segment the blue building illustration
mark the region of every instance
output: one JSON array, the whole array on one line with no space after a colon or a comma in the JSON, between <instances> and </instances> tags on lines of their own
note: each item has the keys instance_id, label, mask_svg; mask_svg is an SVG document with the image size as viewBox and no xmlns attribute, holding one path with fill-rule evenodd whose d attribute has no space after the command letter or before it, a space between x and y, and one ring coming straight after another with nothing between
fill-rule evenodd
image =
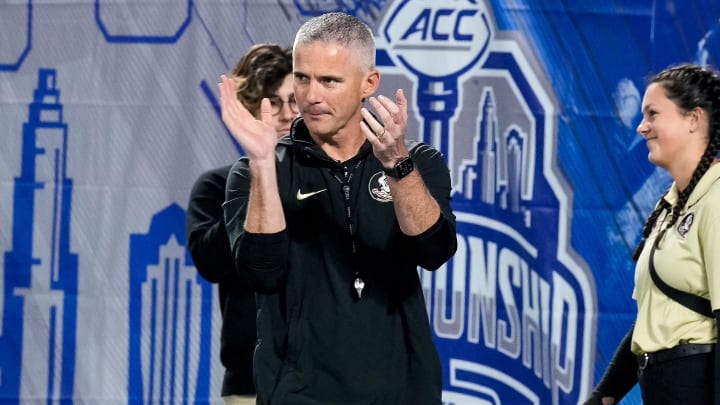
<instances>
[{"instance_id":1,"label":"blue building illustration","mask_svg":"<svg viewBox=\"0 0 720 405\"><path fill-rule=\"evenodd\" d=\"M47 403L72 403L76 349L77 300L78 288L78 256L70 251L70 220L73 182L66 170L68 127L64 121L55 69L40 69L36 88L29 109L29 119L23 124L22 163L20 176L15 178L13 207L12 250L6 252L2 295L3 311L0 331L0 398L4 404L18 403L27 398L47 398Z\"/></svg>"},{"instance_id":2,"label":"blue building illustration","mask_svg":"<svg viewBox=\"0 0 720 405\"><path fill-rule=\"evenodd\" d=\"M478 135L475 147L475 163L467 166L461 171L463 197L469 200L476 200L489 205L494 205L502 209L517 213L521 211L521 202L524 196L532 193L524 189L529 168L524 164L525 143L522 131L515 125L505 129L499 128L498 123L497 110L494 92L489 86L484 92L480 107L481 114L478 121Z\"/></svg>"},{"instance_id":3,"label":"blue building illustration","mask_svg":"<svg viewBox=\"0 0 720 405\"><path fill-rule=\"evenodd\" d=\"M147 234L130 234L130 291L128 404L181 404L206 402L210 395L211 338L213 304L212 285L202 279L193 264L186 246L184 226L186 215L184 210L176 204L172 204L153 217Z\"/></svg>"}]
</instances>

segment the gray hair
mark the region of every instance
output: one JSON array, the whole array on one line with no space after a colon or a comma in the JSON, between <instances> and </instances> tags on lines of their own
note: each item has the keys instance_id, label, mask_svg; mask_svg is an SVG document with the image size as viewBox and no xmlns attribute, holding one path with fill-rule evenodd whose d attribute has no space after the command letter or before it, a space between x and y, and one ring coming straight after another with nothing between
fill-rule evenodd
<instances>
[{"instance_id":1,"label":"gray hair","mask_svg":"<svg viewBox=\"0 0 720 405\"><path fill-rule=\"evenodd\" d=\"M359 65L369 70L375 67L375 54L376 48L372 30L363 22L357 18L348 14L340 12L333 12L311 18L301 26L296 35L293 47L293 52L300 45L305 45L317 42L335 43L351 50Z\"/></svg>"}]
</instances>

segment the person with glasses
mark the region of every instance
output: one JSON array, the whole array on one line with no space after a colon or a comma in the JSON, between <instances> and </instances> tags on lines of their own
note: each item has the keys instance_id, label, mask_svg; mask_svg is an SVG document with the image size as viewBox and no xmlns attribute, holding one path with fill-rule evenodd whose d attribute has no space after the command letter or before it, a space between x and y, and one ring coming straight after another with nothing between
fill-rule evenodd
<instances>
[{"instance_id":1,"label":"person with glasses","mask_svg":"<svg viewBox=\"0 0 720 405\"><path fill-rule=\"evenodd\" d=\"M289 110L291 112L296 115L298 114L298 108L297 103L295 99L292 95L285 99L280 96L273 95L275 96L268 97L270 104L273 117L274 116L278 116L282 113L284 113ZM287 106L287 109L284 107Z\"/></svg>"},{"instance_id":2,"label":"person with glasses","mask_svg":"<svg viewBox=\"0 0 720 405\"><path fill-rule=\"evenodd\" d=\"M256 338L256 327L255 318L256 310L254 294L248 279L234 270L229 241L224 223L222 205L225 200L225 187L230 165L206 171L195 181L189 199L186 228L189 249L196 268L202 277L212 283L218 284L222 321L220 358L225 370L222 386L222 394L225 405L255 404L255 393L252 362ZM254 116L259 117L261 100L267 97L270 101L271 111L270 122L278 138L288 133L292 122L297 117L298 108L294 95L293 86L291 49L272 44L258 44L251 47L232 70L231 76L237 87L236 97Z\"/></svg>"},{"instance_id":3,"label":"person with glasses","mask_svg":"<svg viewBox=\"0 0 720 405\"><path fill-rule=\"evenodd\" d=\"M269 44L257 44L250 48L233 69L231 75L237 86L237 98L243 105L257 117L260 117L260 105L263 98L269 98L273 117L272 123L279 138L289 132L291 123L298 115L298 107L294 97L292 70L292 52L290 48L282 48L277 45Z\"/></svg>"}]
</instances>

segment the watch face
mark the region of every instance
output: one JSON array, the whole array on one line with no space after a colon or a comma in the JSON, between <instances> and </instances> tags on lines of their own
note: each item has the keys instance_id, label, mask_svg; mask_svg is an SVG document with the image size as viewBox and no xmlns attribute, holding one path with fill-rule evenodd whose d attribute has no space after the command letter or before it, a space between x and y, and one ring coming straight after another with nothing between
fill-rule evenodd
<instances>
[{"instance_id":1,"label":"watch face","mask_svg":"<svg viewBox=\"0 0 720 405\"><path fill-rule=\"evenodd\" d=\"M398 163L395 168L397 173L398 178L402 178L409 174L409 173L413 171L414 166L412 161L410 158L406 158L399 162Z\"/></svg>"},{"instance_id":2,"label":"watch face","mask_svg":"<svg viewBox=\"0 0 720 405\"><path fill-rule=\"evenodd\" d=\"M412 160L410 157L406 157L397 162L392 169L383 169L386 175L396 179L400 179L406 176L414 170L414 165Z\"/></svg>"}]
</instances>

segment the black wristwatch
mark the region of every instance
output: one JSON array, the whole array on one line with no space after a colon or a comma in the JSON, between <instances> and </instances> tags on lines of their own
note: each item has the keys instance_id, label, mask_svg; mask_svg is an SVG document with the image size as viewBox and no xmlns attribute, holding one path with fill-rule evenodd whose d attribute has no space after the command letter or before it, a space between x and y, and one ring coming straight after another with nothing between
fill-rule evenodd
<instances>
[{"instance_id":1,"label":"black wristwatch","mask_svg":"<svg viewBox=\"0 0 720 405\"><path fill-rule=\"evenodd\" d=\"M383 168L384 173L388 176L399 180L406 176L414 170L414 164L411 158L409 156L398 160L392 169Z\"/></svg>"}]
</instances>

